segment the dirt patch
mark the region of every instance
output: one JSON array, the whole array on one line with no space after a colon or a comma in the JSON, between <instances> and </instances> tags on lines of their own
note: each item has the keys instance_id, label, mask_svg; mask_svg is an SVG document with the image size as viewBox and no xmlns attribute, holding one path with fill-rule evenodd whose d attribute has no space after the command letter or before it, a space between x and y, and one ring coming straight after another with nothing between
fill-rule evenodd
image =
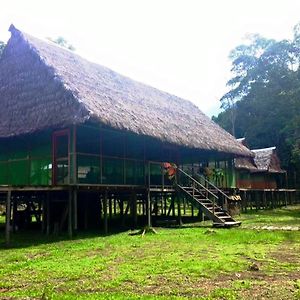
<instances>
[{"instance_id":1,"label":"dirt patch","mask_svg":"<svg viewBox=\"0 0 300 300\"><path fill-rule=\"evenodd\" d=\"M296 247L287 243L282 245L275 251L274 251L270 253L270 257L274 259L279 262L284 263L292 263L299 264L300 260L300 247Z\"/></svg>"}]
</instances>

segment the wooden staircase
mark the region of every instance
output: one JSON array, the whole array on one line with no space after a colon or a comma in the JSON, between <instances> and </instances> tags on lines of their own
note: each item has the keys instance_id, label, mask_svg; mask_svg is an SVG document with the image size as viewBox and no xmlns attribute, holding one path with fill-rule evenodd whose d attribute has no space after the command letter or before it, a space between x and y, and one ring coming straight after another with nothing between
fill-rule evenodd
<instances>
[{"instance_id":1,"label":"wooden staircase","mask_svg":"<svg viewBox=\"0 0 300 300\"><path fill-rule=\"evenodd\" d=\"M219 206L217 204L220 196L229 198L224 192L211 183L204 179L206 181L206 185L212 187L213 191L199 182L191 176L179 168L178 169L178 173L180 180L177 180L176 184L180 192L187 196L190 201L198 204L203 212L209 219L213 221L213 226L218 227L229 227L238 226L242 223L235 220L225 211Z\"/></svg>"}]
</instances>

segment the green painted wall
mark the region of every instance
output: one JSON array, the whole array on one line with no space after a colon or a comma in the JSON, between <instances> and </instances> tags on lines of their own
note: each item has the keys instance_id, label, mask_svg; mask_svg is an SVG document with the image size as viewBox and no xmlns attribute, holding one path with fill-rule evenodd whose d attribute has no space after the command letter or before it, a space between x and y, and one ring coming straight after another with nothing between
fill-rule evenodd
<instances>
[{"instance_id":1,"label":"green painted wall","mask_svg":"<svg viewBox=\"0 0 300 300\"><path fill-rule=\"evenodd\" d=\"M5 139L0 139L0 185L47 185L51 184L52 157L51 142L51 132L45 132L41 134L36 134L31 136Z\"/></svg>"}]
</instances>

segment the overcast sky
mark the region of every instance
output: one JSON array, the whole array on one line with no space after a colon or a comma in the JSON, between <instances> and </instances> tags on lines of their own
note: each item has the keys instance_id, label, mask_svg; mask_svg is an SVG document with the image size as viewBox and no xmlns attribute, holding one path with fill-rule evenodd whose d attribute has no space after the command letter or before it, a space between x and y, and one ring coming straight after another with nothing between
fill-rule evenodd
<instances>
[{"instance_id":1,"label":"overcast sky","mask_svg":"<svg viewBox=\"0 0 300 300\"><path fill-rule=\"evenodd\" d=\"M94 0L18 0L0 0L0 40L6 41L9 37L8 28L11 23L21 30L41 38L63 36L76 47L76 52L90 60L94 61L130 77L181 97L191 100L203 111L209 115L218 112L220 98L226 90L226 82L230 76L230 64L228 57L229 51L242 42L246 34L259 33L265 36L278 39L292 37L292 27L300 21L300 0L294 0L194 0Z\"/></svg>"}]
</instances>

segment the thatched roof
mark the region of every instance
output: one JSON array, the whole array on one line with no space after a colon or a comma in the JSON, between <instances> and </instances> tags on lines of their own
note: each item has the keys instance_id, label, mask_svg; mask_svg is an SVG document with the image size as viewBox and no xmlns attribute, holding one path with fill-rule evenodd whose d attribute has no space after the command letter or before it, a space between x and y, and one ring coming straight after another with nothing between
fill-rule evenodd
<instances>
[{"instance_id":1,"label":"thatched roof","mask_svg":"<svg viewBox=\"0 0 300 300\"><path fill-rule=\"evenodd\" d=\"M234 163L236 169L242 169L247 170L253 173L261 172L276 173L284 173L285 171L281 169L279 157L277 155L276 151L276 147L268 147L270 148L257 149L251 150L255 157L243 157L235 158ZM237 141L247 147L246 138L238 138Z\"/></svg>"},{"instance_id":2,"label":"thatched roof","mask_svg":"<svg viewBox=\"0 0 300 300\"><path fill-rule=\"evenodd\" d=\"M257 169L257 167L255 163L254 164L254 159L251 157L239 157L234 159L234 164L236 169L243 169L252 171L256 171Z\"/></svg>"},{"instance_id":3,"label":"thatched roof","mask_svg":"<svg viewBox=\"0 0 300 300\"><path fill-rule=\"evenodd\" d=\"M83 123L88 120L95 121L115 129L128 131L141 135L149 136L170 143L186 147L245 156L251 156L251 152L201 112L195 105L188 101L161 91L121 75L107 68L88 61L68 50L62 48L50 42L43 41L18 30L13 25L10 27L11 37L0 60L0 99L1 103L0 120L0 137L7 137L30 133L48 128L65 127L70 125Z\"/></svg>"},{"instance_id":4,"label":"thatched roof","mask_svg":"<svg viewBox=\"0 0 300 300\"><path fill-rule=\"evenodd\" d=\"M281 169L280 162L276 152L276 147L270 147L268 148L251 150L255 154L254 161L257 167L258 171L264 172L275 173L284 173L285 171Z\"/></svg>"}]
</instances>

